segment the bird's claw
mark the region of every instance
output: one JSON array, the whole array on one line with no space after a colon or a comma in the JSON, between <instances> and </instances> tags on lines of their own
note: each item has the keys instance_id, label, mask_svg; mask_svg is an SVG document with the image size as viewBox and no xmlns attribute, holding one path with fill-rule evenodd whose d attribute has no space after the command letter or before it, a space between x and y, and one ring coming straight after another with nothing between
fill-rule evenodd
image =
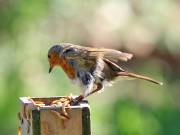
<instances>
[{"instance_id":1,"label":"bird's claw","mask_svg":"<svg viewBox=\"0 0 180 135\"><path fill-rule=\"evenodd\" d=\"M75 98L73 99L72 100L70 103L73 107L73 105L78 105L79 101Z\"/></svg>"},{"instance_id":2,"label":"bird's claw","mask_svg":"<svg viewBox=\"0 0 180 135\"><path fill-rule=\"evenodd\" d=\"M78 105L80 101L81 101L85 98L83 97L85 96L81 95L77 97L73 99L72 98L71 105Z\"/></svg>"},{"instance_id":3,"label":"bird's claw","mask_svg":"<svg viewBox=\"0 0 180 135\"><path fill-rule=\"evenodd\" d=\"M84 97L80 95L80 96L77 97L71 100L71 105L78 105L81 100L82 102L82 100Z\"/></svg>"}]
</instances>

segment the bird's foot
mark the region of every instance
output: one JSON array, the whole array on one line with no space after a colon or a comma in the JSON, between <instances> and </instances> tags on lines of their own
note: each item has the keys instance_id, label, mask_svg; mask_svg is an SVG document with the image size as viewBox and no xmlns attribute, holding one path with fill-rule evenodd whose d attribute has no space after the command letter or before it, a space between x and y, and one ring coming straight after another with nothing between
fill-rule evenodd
<instances>
[{"instance_id":1,"label":"bird's foot","mask_svg":"<svg viewBox=\"0 0 180 135\"><path fill-rule=\"evenodd\" d=\"M81 102L84 98L84 97L85 96L81 95L77 97L73 99L72 98L71 105L78 105L80 101Z\"/></svg>"}]
</instances>

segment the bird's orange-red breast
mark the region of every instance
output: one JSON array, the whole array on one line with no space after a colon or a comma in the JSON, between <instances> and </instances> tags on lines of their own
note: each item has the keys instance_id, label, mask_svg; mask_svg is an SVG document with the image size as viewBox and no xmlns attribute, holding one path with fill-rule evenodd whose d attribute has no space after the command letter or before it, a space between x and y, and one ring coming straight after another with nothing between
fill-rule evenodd
<instances>
[{"instance_id":1,"label":"bird's orange-red breast","mask_svg":"<svg viewBox=\"0 0 180 135\"><path fill-rule=\"evenodd\" d=\"M59 64L62 68L66 74L67 74L70 79L75 79L75 69L69 64L65 58L60 58L60 60Z\"/></svg>"}]
</instances>

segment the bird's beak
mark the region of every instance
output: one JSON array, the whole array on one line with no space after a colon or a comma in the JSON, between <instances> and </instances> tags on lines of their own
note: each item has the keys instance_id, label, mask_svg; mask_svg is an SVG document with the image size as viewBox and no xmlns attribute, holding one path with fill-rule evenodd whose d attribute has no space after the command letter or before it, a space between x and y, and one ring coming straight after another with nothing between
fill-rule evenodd
<instances>
[{"instance_id":1,"label":"bird's beak","mask_svg":"<svg viewBox=\"0 0 180 135\"><path fill-rule=\"evenodd\" d=\"M54 67L52 67L49 68L49 72L50 74L53 68Z\"/></svg>"}]
</instances>

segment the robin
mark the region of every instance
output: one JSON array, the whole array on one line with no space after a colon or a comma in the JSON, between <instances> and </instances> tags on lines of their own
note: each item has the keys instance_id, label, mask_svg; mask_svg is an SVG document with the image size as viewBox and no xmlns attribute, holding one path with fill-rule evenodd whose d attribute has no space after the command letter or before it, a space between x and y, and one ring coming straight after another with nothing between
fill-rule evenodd
<instances>
[{"instance_id":1,"label":"robin","mask_svg":"<svg viewBox=\"0 0 180 135\"><path fill-rule=\"evenodd\" d=\"M140 79L162 85L162 82L157 81L151 78L133 73L131 73L123 69L119 64L119 62L123 61L127 62L126 61L130 60L133 56L132 54L119 51L112 49L99 48L83 47L81 46L68 43L60 43L62 44L52 46L49 50L48 53L48 60L50 65L49 72L50 73L55 66L60 66L71 80L80 86L82 91L81 95L73 100L74 102L78 102L88 96L98 91L102 90L105 86L110 85L111 85L112 81L119 77L127 77Z\"/></svg>"}]
</instances>

